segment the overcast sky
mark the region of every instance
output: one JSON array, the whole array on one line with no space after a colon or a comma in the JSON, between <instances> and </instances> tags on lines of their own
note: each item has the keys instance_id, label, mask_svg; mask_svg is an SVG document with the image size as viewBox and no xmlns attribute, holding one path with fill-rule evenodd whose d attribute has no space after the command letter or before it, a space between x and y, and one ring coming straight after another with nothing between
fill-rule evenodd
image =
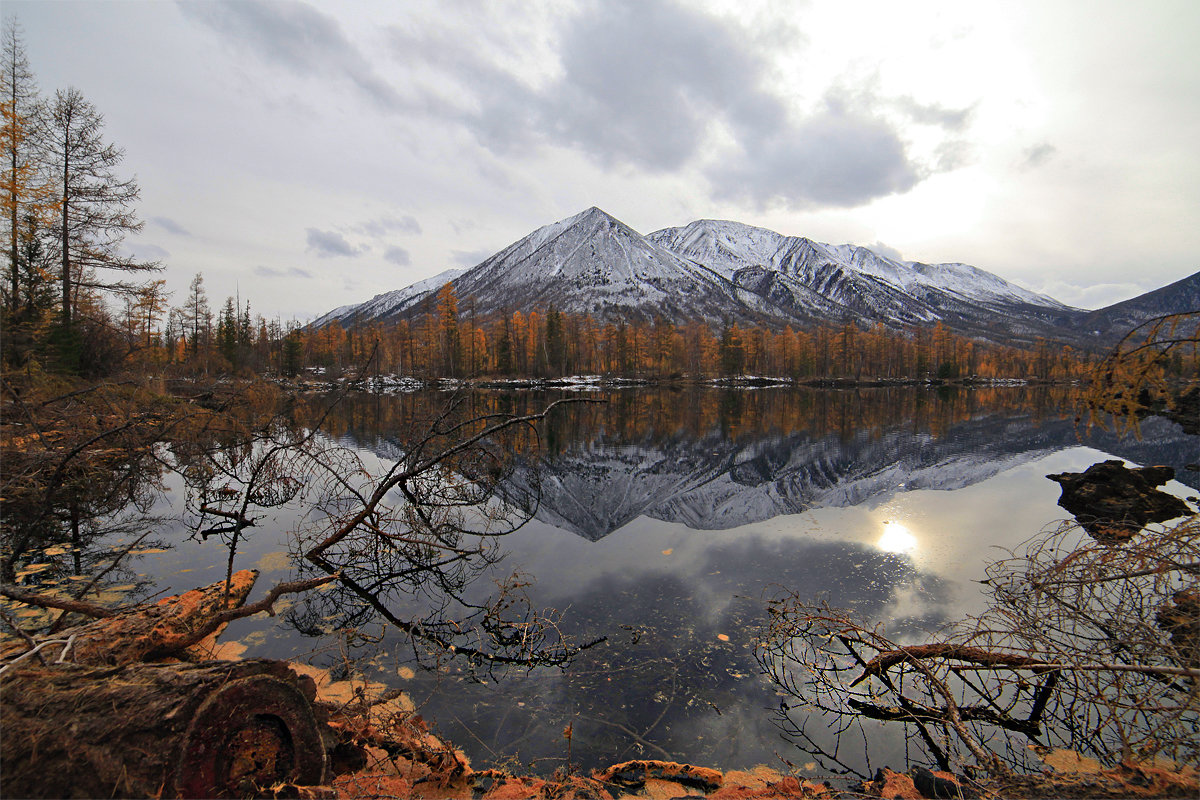
<instances>
[{"instance_id":1,"label":"overcast sky","mask_svg":"<svg viewBox=\"0 0 1200 800\"><path fill-rule=\"evenodd\" d=\"M701 218L732 219L830 243L854 242L909 260L967 262L1073 305L1093 309L1172 282L1200 269L1200 2L852 2L654 1L520 2L28 2L4 0L2 14L17 17L43 94L74 85L105 114L107 138L126 149L125 170L140 180L145 231L129 243L139 255L161 259L177 305L194 273L202 271L214 306L237 290L259 313L303 320L454 267L471 265L543 225L597 205L643 233Z\"/></svg>"}]
</instances>

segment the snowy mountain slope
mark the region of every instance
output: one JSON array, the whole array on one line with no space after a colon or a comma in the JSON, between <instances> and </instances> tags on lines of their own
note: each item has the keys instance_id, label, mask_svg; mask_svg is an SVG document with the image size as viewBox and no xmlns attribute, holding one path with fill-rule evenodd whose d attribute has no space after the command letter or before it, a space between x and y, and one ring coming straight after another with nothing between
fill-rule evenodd
<instances>
[{"instance_id":1,"label":"snowy mountain slope","mask_svg":"<svg viewBox=\"0 0 1200 800\"><path fill-rule=\"evenodd\" d=\"M541 228L494 255L454 282L459 297L474 296L478 305L490 309L530 310L554 307L562 311L609 314L615 311L646 315L652 310L671 318L710 317L735 302L731 284L710 270L667 251L594 206L577 215Z\"/></svg>"},{"instance_id":2,"label":"snowy mountain slope","mask_svg":"<svg viewBox=\"0 0 1200 800\"><path fill-rule=\"evenodd\" d=\"M394 316L418 300L439 289L445 284L466 272L466 268L458 268L448 270L403 288L382 293L363 303L341 306L314 320L310 325L319 328L335 320L340 321L344 324L357 318L363 321L381 320Z\"/></svg>"},{"instance_id":3,"label":"snowy mountain slope","mask_svg":"<svg viewBox=\"0 0 1200 800\"><path fill-rule=\"evenodd\" d=\"M850 245L828 245L800 237L791 237L733 221L701 220L679 228L666 228L646 237L672 251L703 264L741 285L749 279L760 286L765 275L792 292L796 306L820 307L810 299L813 294L871 320L908 323L930 323L938 320L969 325L980 312L1036 311L1057 315L1072 309L1048 297L1025 290L983 270L961 263L931 264L898 261L881 256L867 248Z\"/></svg>"}]
</instances>

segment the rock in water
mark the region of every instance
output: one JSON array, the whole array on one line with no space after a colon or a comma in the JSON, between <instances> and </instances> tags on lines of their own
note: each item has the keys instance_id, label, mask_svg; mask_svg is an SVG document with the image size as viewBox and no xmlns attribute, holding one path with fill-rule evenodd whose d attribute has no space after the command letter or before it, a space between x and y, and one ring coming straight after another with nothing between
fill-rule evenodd
<instances>
[{"instance_id":1,"label":"rock in water","mask_svg":"<svg viewBox=\"0 0 1200 800\"><path fill-rule=\"evenodd\" d=\"M1110 460L1090 465L1083 473L1052 474L1045 476L1063 486L1058 504L1073 515L1083 528L1099 542L1119 544L1135 535L1150 522L1162 522L1192 513L1192 509L1180 499L1156 488L1174 477L1174 469L1165 465L1129 469L1119 460Z\"/></svg>"}]
</instances>

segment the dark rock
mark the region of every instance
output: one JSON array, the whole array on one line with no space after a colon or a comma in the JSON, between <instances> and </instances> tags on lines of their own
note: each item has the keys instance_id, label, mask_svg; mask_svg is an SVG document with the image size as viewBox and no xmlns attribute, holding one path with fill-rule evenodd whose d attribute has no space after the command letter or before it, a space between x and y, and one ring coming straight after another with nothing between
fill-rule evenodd
<instances>
[{"instance_id":1,"label":"dark rock","mask_svg":"<svg viewBox=\"0 0 1200 800\"><path fill-rule=\"evenodd\" d=\"M614 765L593 775L597 780L626 789L639 790L650 779L672 781L690 789L696 789L706 793L714 791L722 786L723 774L716 770L672 762L653 760L636 760Z\"/></svg>"},{"instance_id":2,"label":"dark rock","mask_svg":"<svg viewBox=\"0 0 1200 800\"><path fill-rule=\"evenodd\" d=\"M1158 466L1129 469L1119 460L1110 460L1092 465L1082 473L1066 473L1046 475L1063 487L1058 504L1073 515L1083 528L1097 540L1106 543L1119 543L1132 537L1150 522L1162 522L1192 513L1191 509L1181 500L1156 488L1175 476L1172 467Z\"/></svg>"},{"instance_id":3,"label":"dark rock","mask_svg":"<svg viewBox=\"0 0 1200 800\"><path fill-rule=\"evenodd\" d=\"M923 767L915 767L910 772L915 788L925 798L977 798L979 795L967 786L958 777L946 772L933 772Z\"/></svg>"}]
</instances>

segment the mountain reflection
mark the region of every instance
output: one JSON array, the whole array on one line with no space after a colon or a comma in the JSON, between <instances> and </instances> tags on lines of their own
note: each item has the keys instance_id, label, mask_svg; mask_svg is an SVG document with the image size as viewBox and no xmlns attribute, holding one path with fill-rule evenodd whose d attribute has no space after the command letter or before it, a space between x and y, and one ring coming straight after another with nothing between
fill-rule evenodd
<instances>
[{"instance_id":1,"label":"mountain reflection","mask_svg":"<svg viewBox=\"0 0 1200 800\"><path fill-rule=\"evenodd\" d=\"M1056 515L1052 486L1039 471L1012 468L1082 445L1098 450L1056 454L1048 461L1061 470L1101 455L1173 465L1184 482L1200 477L1180 468L1194 459L1194 445L1172 422L1146 420L1143 441L1081 432L1064 389L1015 387L953 391L907 387L857 390L779 389L739 390L638 388L587 394L607 402L561 406L539 429L540 442L521 452L505 493L514 504L536 491L532 522L504 537L505 566L537 579L528 589L532 607L560 610L562 633L585 641L607 636L606 643L583 652L569 670L511 673L499 684L477 685L457 666L404 678L403 686L439 728L481 765L525 763L544 773L565 765L564 725L573 725L573 767L591 768L635 757L653 757L738 768L797 756L780 738L770 715L782 699L758 672L753 649L767 613L765 599L786 589L799 591L880 622L899 640L915 641L975 608L985 549L1022 541ZM326 423L332 435L390 461L447 402L448 394L348 397ZM467 414L536 412L565 393L487 391L461 396ZM392 635L378 643L380 678L403 673L407 649ZM904 762L904 738L886 731L870 745L876 764ZM911 496L917 509L884 507L902 491L967 488L971 490Z\"/></svg>"},{"instance_id":2,"label":"mountain reflection","mask_svg":"<svg viewBox=\"0 0 1200 800\"><path fill-rule=\"evenodd\" d=\"M1146 423L1155 440L1152 448L1098 431L1088 435L1075 421L1064 389L1057 387L1012 387L963 390L898 387L838 391L815 389L705 390L640 389L597 393L606 403L566 406L546 423L540 452L526 454L505 492L514 500L538 494L537 519L595 541L643 516L705 530L723 530L815 508L856 506L899 491L961 488L1066 447L1086 445L1141 463L1140 454L1160 460L1175 447L1179 468L1188 461L1191 444L1168 423L1154 418ZM437 406L437 395L351 398L334 423L334 429L388 459L403 450L405 432ZM469 398L478 411L532 412L560 395L540 392L510 393L480 392ZM1199 476L1178 469L1179 479L1195 486Z\"/></svg>"}]
</instances>

